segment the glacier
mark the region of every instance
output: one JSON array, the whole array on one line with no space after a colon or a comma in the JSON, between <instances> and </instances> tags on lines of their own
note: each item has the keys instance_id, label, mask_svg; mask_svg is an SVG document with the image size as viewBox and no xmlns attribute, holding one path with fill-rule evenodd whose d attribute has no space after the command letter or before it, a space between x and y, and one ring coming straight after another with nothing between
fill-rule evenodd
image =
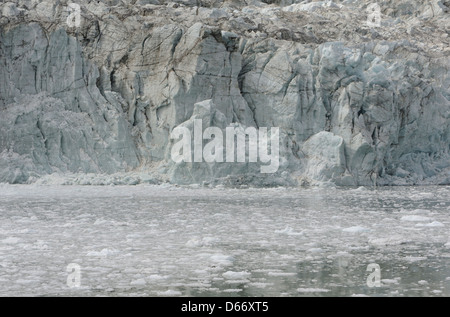
<instances>
[{"instance_id":1,"label":"glacier","mask_svg":"<svg viewBox=\"0 0 450 317\"><path fill-rule=\"evenodd\" d=\"M17 183L114 184L161 183L240 186L289 186L327 184L358 186L363 185L450 185L450 1L383 1L380 27L371 27L366 24L369 1L226 1L202 0L74 1L81 6L80 26L68 24L70 1L15 0L0 3L0 182ZM280 159L278 172L271 174L262 174L258 163L172 162L170 155L173 144L169 134L177 127L188 127L195 119L202 119L205 127L274 127L280 128Z\"/></svg>"}]
</instances>

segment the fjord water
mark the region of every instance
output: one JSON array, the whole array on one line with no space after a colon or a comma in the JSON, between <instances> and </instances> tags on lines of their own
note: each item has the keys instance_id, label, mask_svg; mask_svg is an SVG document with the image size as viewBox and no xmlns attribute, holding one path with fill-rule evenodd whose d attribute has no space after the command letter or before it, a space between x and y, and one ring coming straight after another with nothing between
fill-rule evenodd
<instances>
[{"instance_id":1,"label":"fjord water","mask_svg":"<svg viewBox=\"0 0 450 317\"><path fill-rule=\"evenodd\" d=\"M140 185L136 186L69 186L0 185L0 296L297 296L450 296L450 187L320 188L291 189L287 188L251 189L203 188ZM379 286L369 287L367 281L378 281L371 270L367 270L370 264L380 265ZM79 268L79 287L73 287L73 273L71 263Z\"/></svg>"}]
</instances>

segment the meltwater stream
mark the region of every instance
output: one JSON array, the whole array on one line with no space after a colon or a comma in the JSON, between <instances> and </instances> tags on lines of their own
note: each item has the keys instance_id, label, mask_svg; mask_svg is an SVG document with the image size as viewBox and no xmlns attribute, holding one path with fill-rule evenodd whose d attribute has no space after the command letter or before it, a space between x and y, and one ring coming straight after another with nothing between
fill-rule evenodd
<instances>
[{"instance_id":1,"label":"meltwater stream","mask_svg":"<svg viewBox=\"0 0 450 317\"><path fill-rule=\"evenodd\" d=\"M266 189L184 188L169 186L60 186L0 185L0 296L385 296L450 296L450 187L346 188L287 189L283 188ZM379 278L371 268L380 267Z\"/></svg>"}]
</instances>

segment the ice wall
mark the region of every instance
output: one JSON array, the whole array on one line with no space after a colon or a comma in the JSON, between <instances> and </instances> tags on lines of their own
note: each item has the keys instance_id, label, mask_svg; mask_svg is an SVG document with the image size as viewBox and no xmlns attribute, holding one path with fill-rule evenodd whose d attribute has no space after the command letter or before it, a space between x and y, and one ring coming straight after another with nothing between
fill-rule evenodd
<instances>
[{"instance_id":1,"label":"ice wall","mask_svg":"<svg viewBox=\"0 0 450 317\"><path fill-rule=\"evenodd\" d=\"M192 183L269 185L296 185L329 182L341 185L404 184L450 184L450 84L449 1L431 1L429 5L416 1L401 1L400 5L385 3L382 7L380 27L368 27L366 9L370 1L311 2L279 1L79 1L82 21L79 26L67 25L68 1L19 1L0 3L0 182L22 183L31 182L45 175L136 173L150 175L153 180L187 184ZM170 158L170 133L177 126L190 126L194 118L202 118L207 126L228 127L280 127L280 157L278 171L273 174L260 174L260 163L197 163L175 164ZM206 102L209 111L196 112Z\"/></svg>"}]
</instances>

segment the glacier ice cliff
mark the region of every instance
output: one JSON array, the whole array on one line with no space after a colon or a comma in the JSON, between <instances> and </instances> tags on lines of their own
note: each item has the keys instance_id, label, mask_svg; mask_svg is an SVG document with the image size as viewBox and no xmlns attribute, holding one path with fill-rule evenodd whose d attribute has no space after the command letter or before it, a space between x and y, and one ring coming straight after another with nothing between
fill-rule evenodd
<instances>
[{"instance_id":1,"label":"glacier ice cliff","mask_svg":"<svg viewBox=\"0 0 450 317\"><path fill-rule=\"evenodd\" d=\"M367 8L371 1L296 1L134 0L72 1L81 7L81 24L76 26L67 23L70 14L69 1L16 0L0 3L0 182L29 183L54 175L80 183L109 183L170 182L180 184L211 184L269 186L331 183L339 185L374 185L450 184L450 1L420 1L408 0L380 2L380 28L367 25ZM175 163L170 159L171 131L178 126L190 127L194 119L202 119L205 127L280 127L280 159L278 172L261 175L258 163Z\"/></svg>"}]
</instances>

